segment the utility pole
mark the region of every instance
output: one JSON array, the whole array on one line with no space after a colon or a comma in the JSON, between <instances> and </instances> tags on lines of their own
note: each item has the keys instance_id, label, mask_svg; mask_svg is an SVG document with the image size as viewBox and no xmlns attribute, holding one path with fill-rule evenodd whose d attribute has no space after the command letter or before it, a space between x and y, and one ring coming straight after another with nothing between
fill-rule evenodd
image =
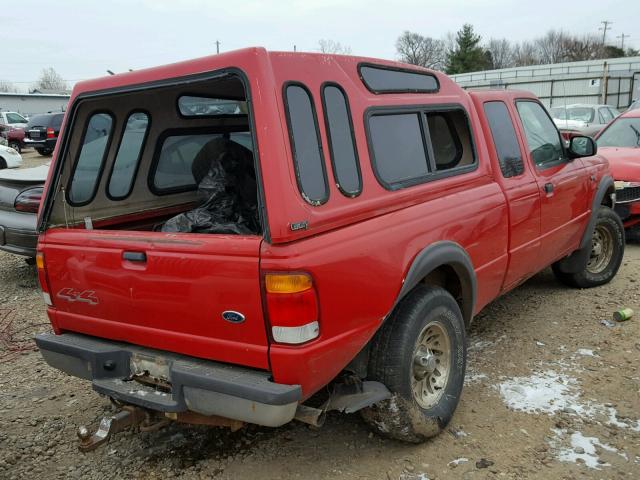
<instances>
[{"instance_id":1,"label":"utility pole","mask_svg":"<svg viewBox=\"0 0 640 480\"><path fill-rule=\"evenodd\" d=\"M219 54L220 52L220 43L222 43L218 40L217 39L215 43L216 45L216 54Z\"/></svg>"},{"instance_id":2,"label":"utility pole","mask_svg":"<svg viewBox=\"0 0 640 480\"><path fill-rule=\"evenodd\" d=\"M621 39L621 48L624 52L624 44L625 38L627 38L631 36L632 35L625 35L623 32L622 34L616 37L616 38Z\"/></svg>"},{"instance_id":3,"label":"utility pole","mask_svg":"<svg viewBox=\"0 0 640 480\"><path fill-rule=\"evenodd\" d=\"M610 25L614 24L612 23L614 22L606 20L599 22L604 26L598 29L603 31L602 45L604 46L605 45L607 29L608 30L610 29Z\"/></svg>"}]
</instances>

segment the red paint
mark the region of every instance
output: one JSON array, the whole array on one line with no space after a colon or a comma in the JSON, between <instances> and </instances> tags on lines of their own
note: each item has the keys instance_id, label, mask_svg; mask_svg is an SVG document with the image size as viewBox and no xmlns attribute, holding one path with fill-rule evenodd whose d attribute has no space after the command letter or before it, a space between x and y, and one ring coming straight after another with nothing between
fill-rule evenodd
<instances>
[{"instance_id":1,"label":"red paint","mask_svg":"<svg viewBox=\"0 0 640 480\"><path fill-rule=\"evenodd\" d=\"M54 305L48 312L58 331L69 330L272 371L275 382L302 385L305 398L322 388L363 348L390 312L414 258L422 249L439 240L454 241L466 250L473 263L478 282L475 314L492 300L576 248L588 220L595 185L587 179L592 173L598 181L607 170L606 162L598 156L541 172L533 167L514 105L516 98L536 99L530 93L506 91L467 93L439 72L440 93L375 95L367 90L358 78L357 63L366 61L395 66L395 62L332 55L268 52L262 49L248 49L175 64L82 82L75 87L70 104L80 93L233 67L241 69L249 79L270 238L211 235L109 230L51 229L41 235L39 249L45 252L48 278ZM369 157L363 122L364 111L370 106L444 104L458 103L468 112L479 164L475 171L391 192L384 189L375 179ZM288 81L304 82L313 95L329 181L329 200L319 207L304 202L296 185L281 88ZM265 301L261 275L267 272L305 272L312 276L318 311L309 308L312 298L301 299L300 308L320 322L320 337L301 346L287 346L271 342L265 311L284 307ZM334 183L320 95L321 84L328 81L339 83L348 95L362 174L363 192L356 198L345 198ZM518 134L526 169L522 176L506 179L501 176L481 104L492 99L506 102ZM55 297L65 287L80 292L90 288L100 303L70 302ZM242 312L247 319L238 325L221 319L223 309ZM146 252L147 262L143 264L122 260L123 251ZM556 195L546 197L542 188L547 181L557 183ZM292 231L290 224L306 221L309 229Z\"/></svg>"}]
</instances>

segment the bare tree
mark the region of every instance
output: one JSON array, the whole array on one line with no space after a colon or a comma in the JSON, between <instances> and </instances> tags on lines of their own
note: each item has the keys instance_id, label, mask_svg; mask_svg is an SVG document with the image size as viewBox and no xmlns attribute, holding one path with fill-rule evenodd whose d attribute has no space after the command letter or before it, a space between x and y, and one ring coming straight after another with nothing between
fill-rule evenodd
<instances>
[{"instance_id":1,"label":"bare tree","mask_svg":"<svg viewBox=\"0 0 640 480\"><path fill-rule=\"evenodd\" d=\"M490 56L493 69L499 69L511 67L515 65L515 61L514 48L510 42L506 39L492 39L489 40L486 50L490 52Z\"/></svg>"},{"instance_id":2,"label":"bare tree","mask_svg":"<svg viewBox=\"0 0 640 480\"><path fill-rule=\"evenodd\" d=\"M538 50L541 65L542 64L550 64L563 62L566 58L566 44L568 40L568 35L561 31L549 30L543 37L537 38L534 42Z\"/></svg>"},{"instance_id":3,"label":"bare tree","mask_svg":"<svg viewBox=\"0 0 640 480\"><path fill-rule=\"evenodd\" d=\"M0 80L0 92L5 93L17 93L18 91L17 87L12 83L8 81L4 80Z\"/></svg>"},{"instance_id":4,"label":"bare tree","mask_svg":"<svg viewBox=\"0 0 640 480\"><path fill-rule=\"evenodd\" d=\"M347 45L343 45L339 42L333 40L327 39L322 39L318 41L319 45L319 49L321 53L335 54L350 55L352 52L351 47Z\"/></svg>"},{"instance_id":5,"label":"bare tree","mask_svg":"<svg viewBox=\"0 0 640 480\"><path fill-rule=\"evenodd\" d=\"M54 68L50 67L46 69L43 69L39 78L35 85L35 89L55 90L62 91L68 88L66 81L62 77L61 75L56 72Z\"/></svg>"},{"instance_id":6,"label":"bare tree","mask_svg":"<svg viewBox=\"0 0 640 480\"><path fill-rule=\"evenodd\" d=\"M396 40L396 49L400 57L401 61L428 68L443 70L446 58L446 52L444 42L440 40L429 37L425 37L417 33L406 31Z\"/></svg>"},{"instance_id":7,"label":"bare tree","mask_svg":"<svg viewBox=\"0 0 640 480\"><path fill-rule=\"evenodd\" d=\"M589 60L607 57L606 47L603 48L603 46L599 37L595 35L590 35L588 34L581 37L573 36L567 36L564 40L563 47L565 60L570 61L576 61Z\"/></svg>"}]
</instances>

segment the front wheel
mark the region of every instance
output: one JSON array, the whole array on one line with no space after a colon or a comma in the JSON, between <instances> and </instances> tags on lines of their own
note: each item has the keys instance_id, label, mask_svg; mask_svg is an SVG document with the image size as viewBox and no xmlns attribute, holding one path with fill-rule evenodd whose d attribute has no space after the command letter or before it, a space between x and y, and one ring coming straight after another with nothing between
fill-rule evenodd
<instances>
[{"instance_id":1,"label":"front wheel","mask_svg":"<svg viewBox=\"0 0 640 480\"><path fill-rule=\"evenodd\" d=\"M466 360L465 325L460 308L450 293L441 288L419 285L404 298L387 320L373 341L369 367L369 378L384 383L392 393L392 397L362 411L362 416L371 427L382 435L399 440L418 443L436 435L444 429L451 419L459 401L463 385Z\"/></svg>"},{"instance_id":2,"label":"front wheel","mask_svg":"<svg viewBox=\"0 0 640 480\"><path fill-rule=\"evenodd\" d=\"M19 153L21 153L21 147L19 142L11 141L13 142L9 142L9 147L14 149L15 150Z\"/></svg>"},{"instance_id":3,"label":"front wheel","mask_svg":"<svg viewBox=\"0 0 640 480\"><path fill-rule=\"evenodd\" d=\"M623 225L618 215L609 207L601 206L597 214L598 215L592 238L591 251L587 264L582 271L575 273L563 273L557 263L551 267L558 280L570 286L581 288L589 288L599 286L610 282L615 276L621 264L625 248L625 234Z\"/></svg>"}]
</instances>

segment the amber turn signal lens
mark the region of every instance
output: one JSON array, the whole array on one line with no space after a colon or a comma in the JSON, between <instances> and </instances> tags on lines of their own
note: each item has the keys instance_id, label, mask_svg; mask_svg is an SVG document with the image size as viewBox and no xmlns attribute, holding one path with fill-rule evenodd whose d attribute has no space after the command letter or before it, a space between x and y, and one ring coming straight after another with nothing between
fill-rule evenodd
<instances>
[{"instance_id":1,"label":"amber turn signal lens","mask_svg":"<svg viewBox=\"0 0 640 480\"><path fill-rule=\"evenodd\" d=\"M42 252L38 252L36 256L36 265L38 269L44 269L44 255Z\"/></svg>"},{"instance_id":2,"label":"amber turn signal lens","mask_svg":"<svg viewBox=\"0 0 640 480\"><path fill-rule=\"evenodd\" d=\"M312 288L312 280L309 275L301 274L265 274L265 285L267 293L281 293L285 294L302 292Z\"/></svg>"}]
</instances>

